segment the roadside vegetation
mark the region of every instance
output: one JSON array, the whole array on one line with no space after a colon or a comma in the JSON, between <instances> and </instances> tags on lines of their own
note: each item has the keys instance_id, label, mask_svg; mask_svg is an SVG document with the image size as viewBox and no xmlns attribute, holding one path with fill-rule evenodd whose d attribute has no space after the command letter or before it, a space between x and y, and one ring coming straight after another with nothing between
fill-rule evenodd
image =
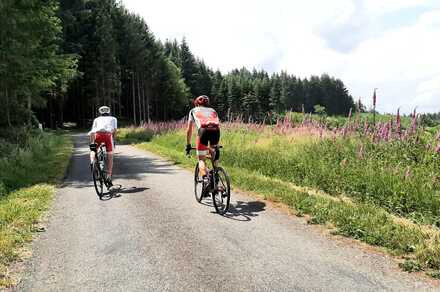
<instances>
[{"instance_id":1,"label":"roadside vegetation","mask_svg":"<svg viewBox=\"0 0 440 292\"><path fill-rule=\"evenodd\" d=\"M421 127L417 116L408 117L380 115L376 117L376 124L372 124L370 115L363 114L337 119L345 122L340 125L331 125L319 115L287 114L272 125L252 124L236 121L222 125L222 163L231 174L234 186L260 195L264 198L281 202L291 207L298 216L308 215L310 224L324 224L331 228L333 233L351 237L381 247L402 258L402 268L409 271L425 271L435 277L440 275L440 138L437 127ZM158 153L188 167L193 167L194 159L184 156L185 122L169 123L168 129L163 123L159 130L156 124L145 125L141 130L154 136L150 143L141 143L139 147Z\"/></svg>"},{"instance_id":2,"label":"roadside vegetation","mask_svg":"<svg viewBox=\"0 0 440 292\"><path fill-rule=\"evenodd\" d=\"M48 208L52 200L55 191L54 184L64 175L72 150L72 142L66 135L21 129L0 130L0 287L10 286L15 282L8 271L8 265L19 258L25 244L32 239L32 234L38 230L38 222L42 215Z\"/></svg>"}]
</instances>

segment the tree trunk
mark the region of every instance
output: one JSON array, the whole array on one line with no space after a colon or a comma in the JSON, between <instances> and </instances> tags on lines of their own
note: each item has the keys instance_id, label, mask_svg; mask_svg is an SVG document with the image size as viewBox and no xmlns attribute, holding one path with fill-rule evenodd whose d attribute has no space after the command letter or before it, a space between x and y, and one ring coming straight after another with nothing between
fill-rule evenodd
<instances>
[{"instance_id":1,"label":"tree trunk","mask_svg":"<svg viewBox=\"0 0 440 292\"><path fill-rule=\"evenodd\" d=\"M31 95L28 96L27 105L29 114L28 117L28 124L31 128L32 125L31 123L32 121L32 111L31 107L32 101Z\"/></svg>"},{"instance_id":2,"label":"tree trunk","mask_svg":"<svg viewBox=\"0 0 440 292\"><path fill-rule=\"evenodd\" d=\"M76 96L80 98L79 112L80 110L80 125L81 127L88 126L87 124L86 126L86 118L87 120L86 114L86 110L87 106L83 103L85 103L85 97L83 89L79 80L78 80L76 85L79 90L76 92L80 94Z\"/></svg>"},{"instance_id":3,"label":"tree trunk","mask_svg":"<svg viewBox=\"0 0 440 292\"><path fill-rule=\"evenodd\" d=\"M135 89L134 72L132 74L132 93L133 107L133 111L134 125L138 124L137 123L136 116L136 106Z\"/></svg>"},{"instance_id":4,"label":"tree trunk","mask_svg":"<svg viewBox=\"0 0 440 292\"><path fill-rule=\"evenodd\" d=\"M5 90L6 106L6 117L8 126L11 127L10 112L9 95L8 89L6 86Z\"/></svg>"},{"instance_id":5,"label":"tree trunk","mask_svg":"<svg viewBox=\"0 0 440 292\"><path fill-rule=\"evenodd\" d=\"M164 103L163 108L163 120L166 121L167 119L167 105L168 104Z\"/></svg>"},{"instance_id":6,"label":"tree trunk","mask_svg":"<svg viewBox=\"0 0 440 292\"><path fill-rule=\"evenodd\" d=\"M94 106L96 106L96 104L99 104L99 83L98 79L96 79L95 86L96 97L95 99Z\"/></svg>"},{"instance_id":7,"label":"tree trunk","mask_svg":"<svg viewBox=\"0 0 440 292\"><path fill-rule=\"evenodd\" d=\"M143 108L143 118L145 122L149 122L148 121L146 117L146 106L145 89L145 78L142 78L142 87L141 85L142 91Z\"/></svg>"},{"instance_id":8,"label":"tree trunk","mask_svg":"<svg viewBox=\"0 0 440 292\"><path fill-rule=\"evenodd\" d=\"M139 73L138 75L137 73L137 85L138 101L139 118L139 123L141 126L142 114L141 97L140 90Z\"/></svg>"},{"instance_id":9,"label":"tree trunk","mask_svg":"<svg viewBox=\"0 0 440 292\"><path fill-rule=\"evenodd\" d=\"M64 113L63 109L64 105L64 97L62 96L60 96L59 101L59 125L62 127L64 123ZM55 94L54 95L55 97Z\"/></svg>"},{"instance_id":10,"label":"tree trunk","mask_svg":"<svg viewBox=\"0 0 440 292\"><path fill-rule=\"evenodd\" d=\"M146 103L147 111L147 120L149 124L150 122L150 110L149 97L150 95L147 89Z\"/></svg>"},{"instance_id":11,"label":"tree trunk","mask_svg":"<svg viewBox=\"0 0 440 292\"><path fill-rule=\"evenodd\" d=\"M118 115L120 118L121 114L121 107L122 109L121 100L122 90L121 88L121 92L118 97Z\"/></svg>"},{"instance_id":12,"label":"tree trunk","mask_svg":"<svg viewBox=\"0 0 440 292\"><path fill-rule=\"evenodd\" d=\"M118 116L121 117L122 111L122 106L121 102L123 91L123 84L124 76L122 71L121 73L120 88L118 96L118 102L117 100L118 106Z\"/></svg>"},{"instance_id":13,"label":"tree trunk","mask_svg":"<svg viewBox=\"0 0 440 292\"><path fill-rule=\"evenodd\" d=\"M52 100L50 97L48 100L48 111L49 125L48 125L50 129L53 129L53 113L52 104Z\"/></svg>"},{"instance_id":14,"label":"tree trunk","mask_svg":"<svg viewBox=\"0 0 440 292\"><path fill-rule=\"evenodd\" d=\"M160 119L159 106L158 98L158 94L156 92L155 94L155 115L156 119Z\"/></svg>"},{"instance_id":15,"label":"tree trunk","mask_svg":"<svg viewBox=\"0 0 440 292\"><path fill-rule=\"evenodd\" d=\"M142 118L145 124L146 120L145 113L145 103L144 86L144 77L142 73L141 77L142 75L140 82L140 87L141 91L140 92L142 104Z\"/></svg>"}]
</instances>

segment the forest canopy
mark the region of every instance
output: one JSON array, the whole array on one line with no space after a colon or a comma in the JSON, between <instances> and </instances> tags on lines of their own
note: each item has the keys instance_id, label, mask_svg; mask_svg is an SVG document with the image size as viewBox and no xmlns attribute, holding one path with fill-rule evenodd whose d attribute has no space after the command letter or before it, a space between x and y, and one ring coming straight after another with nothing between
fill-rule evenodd
<instances>
[{"instance_id":1,"label":"forest canopy","mask_svg":"<svg viewBox=\"0 0 440 292\"><path fill-rule=\"evenodd\" d=\"M0 5L0 88L0 126L32 124L37 119L47 127L55 128L67 121L75 122L82 126L88 126L100 105L109 105L116 116L128 123L137 124L148 121L178 119L183 118L191 106L191 99L202 94L210 95L213 105L218 111L222 119L230 119L239 116L246 120L261 121L274 114L290 111L313 112L316 105L323 106L328 115L342 115L357 107L342 81L326 74L304 78L300 78L287 72L269 73L263 70L237 68L225 74L208 66L201 58L194 56L186 40L167 40L162 42L156 38L142 18L128 11L119 1L111 0L1 0Z\"/></svg>"}]
</instances>

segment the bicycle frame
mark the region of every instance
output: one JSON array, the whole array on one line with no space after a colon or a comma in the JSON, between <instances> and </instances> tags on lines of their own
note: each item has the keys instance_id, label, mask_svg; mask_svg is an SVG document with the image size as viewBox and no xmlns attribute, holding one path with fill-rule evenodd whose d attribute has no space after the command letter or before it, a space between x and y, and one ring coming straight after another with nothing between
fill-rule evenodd
<instances>
[{"instance_id":1,"label":"bicycle frame","mask_svg":"<svg viewBox=\"0 0 440 292\"><path fill-rule=\"evenodd\" d=\"M109 190L109 186L106 177L106 162L107 156L105 144L100 144L99 146L95 143L90 144L90 148L94 153L94 157L92 173L93 178L96 192L101 199L103 192L102 188L104 184ZM95 169L98 175L96 177Z\"/></svg>"},{"instance_id":2,"label":"bicycle frame","mask_svg":"<svg viewBox=\"0 0 440 292\"><path fill-rule=\"evenodd\" d=\"M99 146L99 150L97 154L98 161L104 161L104 163L107 157L106 148L104 144L102 144Z\"/></svg>"},{"instance_id":3,"label":"bicycle frame","mask_svg":"<svg viewBox=\"0 0 440 292\"><path fill-rule=\"evenodd\" d=\"M214 169L218 167L218 165L215 165L215 158L217 149L223 148L222 146L218 145L217 145L213 147L208 147L208 153L205 157L211 161L212 168ZM191 149L193 150L197 150L196 148L192 147Z\"/></svg>"},{"instance_id":4,"label":"bicycle frame","mask_svg":"<svg viewBox=\"0 0 440 292\"><path fill-rule=\"evenodd\" d=\"M208 175L210 179L212 184L211 187L216 185L217 181L216 183L215 178L213 174L216 172L217 165L214 159L215 159L216 151L217 151L217 147L221 147L220 146L217 146L213 147L208 147L208 153L205 157L211 161L212 171L209 168L206 164L206 161L205 163L207 174Z\"/></svg>"},{"instance_id":5,"label":"bicycle frame","mask_svg":"<svg viewBox=\"0 0 440 292\"><path fill-rule=\"evenodd\" d=\"M211 162L212 167L214 170L217 166L216 163L215 159L214 161L216 155L217 149L217 148L221 148L221 146L217 146L213 147L209 147L209 152L207 156L205 157L208 158Z\"/></svg>"},{"instance_id":6,"label":"bicycle frame","mask_svg":"<svg viewBox=\"0 0 440 292\"><path fill-rule=\"evenodd\" d=\"M217 212L222 215L226 213L229 206L230 196L230 181L229 177L224 169L219 165L215 159L216 153L221 146L217 145L213 147L208 147L209 153L205 156L211 161L212 167L212 171L207 167L208 171L207 174L209 178L208 183L210 184L206 184L200 180L199 167L199 163L197 162L194 175L195 181L195 193L196 199L199 203L203 199L204 195L211 193L212 198L214 206ZM197 185L202 182L202 188L199 193L197 190ZM218 188L219 181L222 181L223 188ZM223 174L224 180L219 179L219 173ZM191 148L194 150L196 148Z\"/></svg>"}]
</instances>

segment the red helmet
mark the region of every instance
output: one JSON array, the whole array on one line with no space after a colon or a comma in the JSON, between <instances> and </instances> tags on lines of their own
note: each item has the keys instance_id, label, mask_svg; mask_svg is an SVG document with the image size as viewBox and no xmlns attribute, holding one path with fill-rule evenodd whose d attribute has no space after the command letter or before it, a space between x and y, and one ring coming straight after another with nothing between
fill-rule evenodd
<instances>
[{"instance_id":1,"label":"red helmet","mask_svg":"<svg viewBox=\"0 0 440 292\"><path fill-rule=\"evenodd\" d=\"M194 105L197 106L205 106L209 104L209 97L205 95L201 95L194 99Z\"/></svg>"}]
</instances>

